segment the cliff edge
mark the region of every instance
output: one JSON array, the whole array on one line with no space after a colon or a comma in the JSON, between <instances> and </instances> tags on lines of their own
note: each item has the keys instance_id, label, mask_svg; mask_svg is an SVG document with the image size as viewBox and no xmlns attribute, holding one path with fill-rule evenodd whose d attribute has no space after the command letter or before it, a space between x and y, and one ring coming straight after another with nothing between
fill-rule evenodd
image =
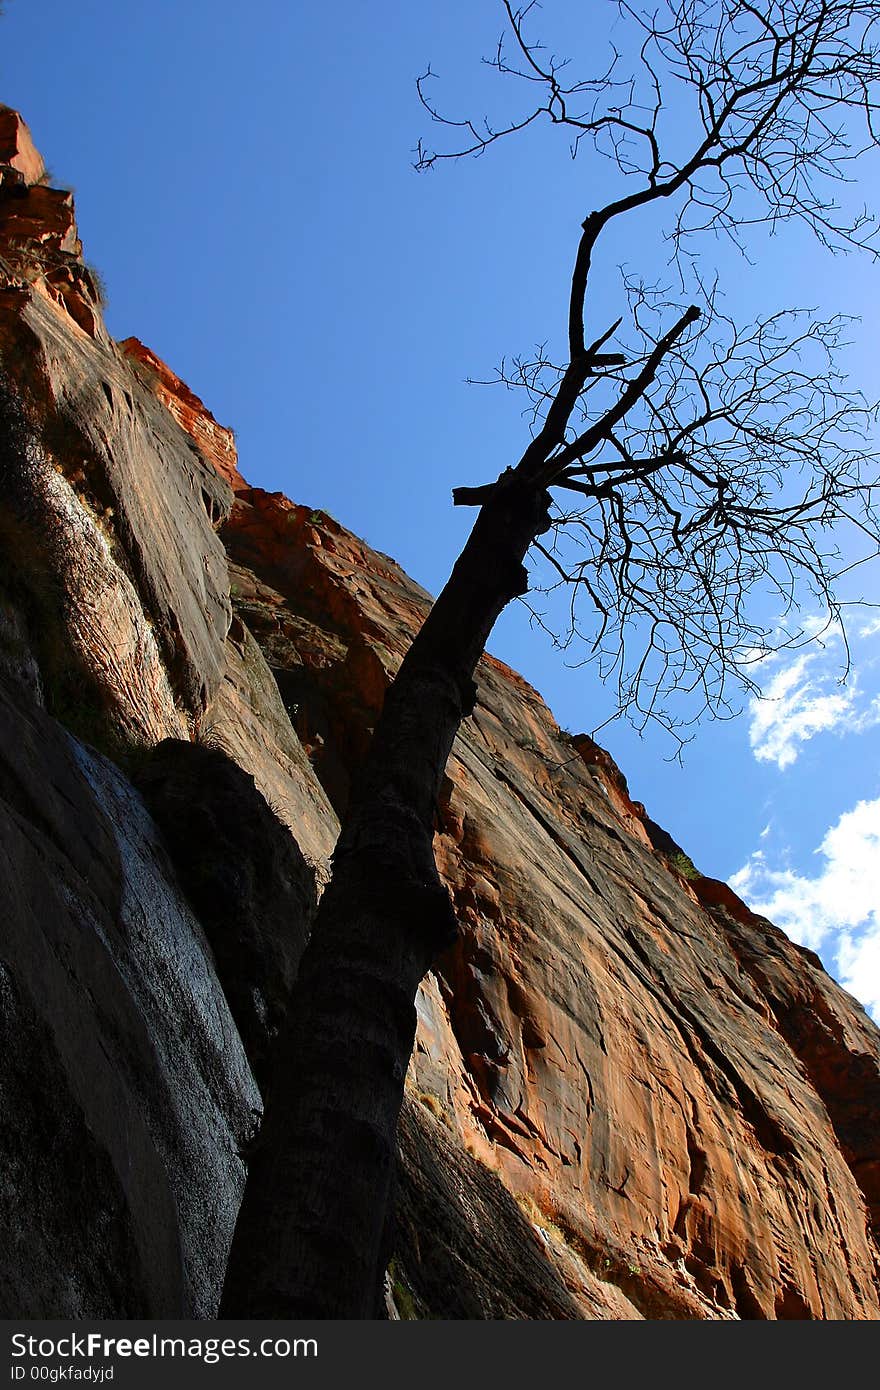
<instances>
[{"instance_id":1,"label":"cliff edge","mask_svg":"<svg viewBox=\"0 0 880 1390\"><path fill-rule=\"evenodd\" d=\"M5 1317L212 1317L276 1039L351 784L395 669L431 601L423 589L325 513L250 486L238 470L234 440L183 382L136 338L113 342L102 321L99 284L83 260L71 195L51 188L22 118L0 106L0 867L6 911L0 944L2 1305ZM387 1282L391 1317L607 1319L880 1318L880 1032L818 962L716 881L702 878L629 793L623 774L591 738L564 734L537 693L511 669L487 656L479 663L477 704L455 744L436 825L436 858L453 898L461 935L424 982L401 1128L397 1243Z\"/></svg>"}]
</instances>

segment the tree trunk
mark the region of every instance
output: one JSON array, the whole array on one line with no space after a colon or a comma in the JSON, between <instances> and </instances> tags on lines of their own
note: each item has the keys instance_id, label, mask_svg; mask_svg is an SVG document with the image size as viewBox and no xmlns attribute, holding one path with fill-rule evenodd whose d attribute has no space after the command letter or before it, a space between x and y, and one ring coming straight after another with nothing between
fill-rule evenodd
<instances>
[{"instance_id":1,"label":"tree trunk","mask_svg":"<svg viewBox=\"0 0 880 1390\"><path fill-rule=\"evenodd\" d=\"M505 473L477 518L472 534L389 690L334 853L333 869L300 970L287 1032L280 1046L231 1251L220 1315L227 1318L369 1318L377 1315L387 1253L385 1240L396 1155L396 1125L416 1028L415 993L436 955L455 938L455 925L448 894L438 876L433 854L434 817L440 784L457 730L475 702L474 671L495 621L508 602L528 588L523 560L530 543L548 527L548 495Z\"/></svg>"}]
</instances>

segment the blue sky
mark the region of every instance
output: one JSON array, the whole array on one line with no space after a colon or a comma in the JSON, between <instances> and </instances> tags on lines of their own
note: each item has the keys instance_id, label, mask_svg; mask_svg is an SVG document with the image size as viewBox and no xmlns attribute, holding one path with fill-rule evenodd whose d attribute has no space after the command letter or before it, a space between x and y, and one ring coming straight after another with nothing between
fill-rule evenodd
<instances>
[{"instance_id":1,"label":"blue sky","mask_svg":"<svg viewBox=\"0 0 880 1390\"><path fill-rule=\"evenodd\" d=\"M252 482L330 512L436 592L447 574L472 518L450 505L451 486L486 481L520 457L527 435L517 398L464 381L491 373L501 357L558 336L564 327L568 279L579 221L611 191L609 166L569 160L566 143L543 131L479 159L420 175L412 170L413 146L430 131L416 100L415 78L430 62L452 107L479 114L496 95L480 60L501 29L498 0L399 0L315 6L276 0L119 4L117 0L8 0L0 26L0 99L22 111L59 185L74 187L85 253L107 282L111 333L138 336L170 364L238 436L242 471ZM707 874L733 880L746 899L821 953L829 969L880 1016L880 632L868 614L853 625L854 684L839 688L841 642L768 663L761 673L765 697L732 722L703 724L679 767L665 738L611 725L600 736L628 777L631 789ZM861 314L846 363L868 396L880 396L880 367L872 336L880 312L879 269L863 258L829 258L803 235L755 236L750 264L710 242L705 263L719 266L729 306L745 315L796 305ZM503 617L489 646L533 681L565 728L590 731L608 714L608 698L590 667L572 670L518 607ZM620 313L617 264L622 260L649 277L664 270L655 226L627 227L596 265L600 315ZM613 12L609 0L545 0L542 33L558 16L569 38L587 8L594 49Z\"/></svg>"}]
</instances>

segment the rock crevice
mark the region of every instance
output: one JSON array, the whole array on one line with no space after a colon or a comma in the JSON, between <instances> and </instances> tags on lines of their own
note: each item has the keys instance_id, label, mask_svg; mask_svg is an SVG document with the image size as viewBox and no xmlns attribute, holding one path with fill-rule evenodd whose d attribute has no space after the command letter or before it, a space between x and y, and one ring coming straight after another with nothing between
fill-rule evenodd
<instances>
[{"instance_id":1,"label":"rock crevice","mask_svg":"<svg viewBox=\"0 0 880 1390\"><path fill-rule=\"evenodd\" d=\"M4 1098L0 1297L6 1317L213 1317L223 1265L278 1035L351 787L391 681L432 600L423 589L325 513L250 486L239 471L233 438L178 376L137 339L110 340L79 241L70 194L51 189L21 117L0 106L0 865L6 909L0 941L0 1092ZM400 1137L399 1236L387 1283L389 1309L400 1318L880 1318L880 1033L819 964L717 882L701 877L672 837L652 821L607 753L585 735L565 734L533 688L489 655L477 668L475 712L464 720L446 771L433 848L456 910L460 935L423 982Z\"/></svg>"}]
</instances>

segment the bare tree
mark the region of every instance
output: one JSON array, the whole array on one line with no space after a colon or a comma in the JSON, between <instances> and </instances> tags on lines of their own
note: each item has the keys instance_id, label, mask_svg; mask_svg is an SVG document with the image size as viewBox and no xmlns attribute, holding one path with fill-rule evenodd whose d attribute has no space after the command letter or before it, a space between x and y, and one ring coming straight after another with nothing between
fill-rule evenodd
<instances>
[{"instance_id":1,"label":"bare tree","mask_svg":"<svg viewBox=\"0 0 880 1390\"><path fill-rule=\"evenodd\" d=\"M724 707L726 681L775 644L802 640L798 606L821 604L830 623L840 617L839 578L880 549L876 463L865 447L872 413L844 384L834 360L846 323L789 310L744 327L722 312L718 287L701 268L698 246L714 233L744 245L750 225L801 222L830 250L874 250L877 224L846 197L852 164L877 146L880 0L662 0L650 14L618 2L617 47L596 77L578 78L526 33L538 6L500 0L506 29L488 64L522 89L525 105L502 122L451 121L435 106L427 73L418 86L425 107L457 143L440 153L419 145L418 167L480 154L542 120L567 132L574 155L610 159L620 192L581 223L571 278L566 357L557 363L544 350L501 366L497 380L527 395L531 434L520 459L492 482L454 490L455 503L480 507L473 531L390 689L335 850L332 879L319 908L235 1236L222 1309L224 1316L374 1317L382 1278L396 1122L414 1036L417 985L456 927L432 857L434 814L441 779L458 726L474 707L474 669L500 611L529 588L524 558L538 555L553 586L568 598L569 636L580 636L635 718L676 722L666 697L672 689L696 696L696 711ZM675 294L626 277L616 323L593 323L591 273L599 239L651 206L666 207Z\"/></svg>"}]
</instances>

